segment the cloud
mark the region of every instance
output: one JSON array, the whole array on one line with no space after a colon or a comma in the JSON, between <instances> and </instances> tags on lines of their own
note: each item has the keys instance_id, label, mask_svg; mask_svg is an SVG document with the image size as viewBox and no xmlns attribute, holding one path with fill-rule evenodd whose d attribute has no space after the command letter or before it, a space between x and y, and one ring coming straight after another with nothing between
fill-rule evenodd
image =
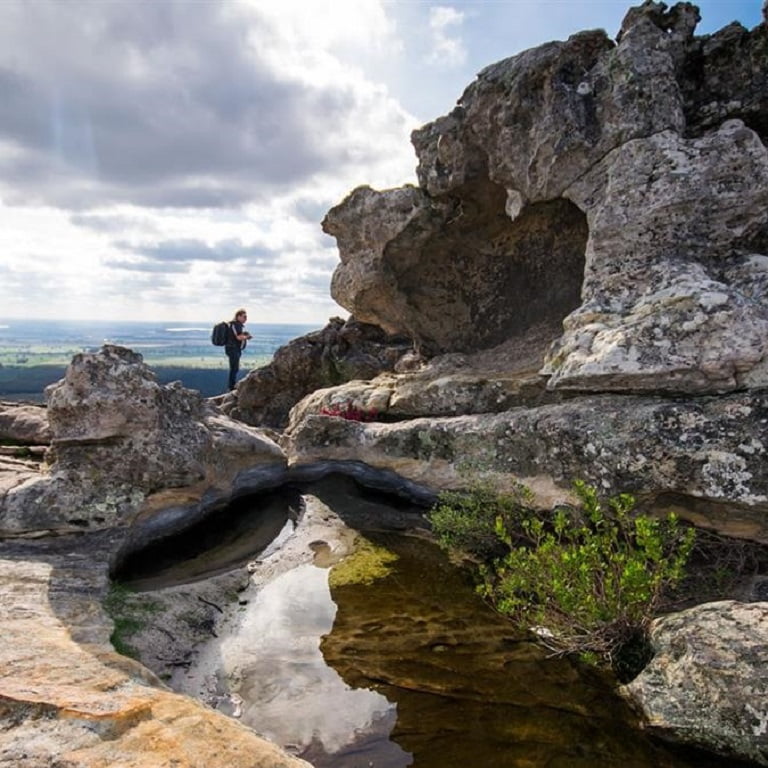
<instances>
[{"instance_id":1,"label":"cloud","mask_svg":"<svg viewBox=\"0 0 768 768\"><path fill-rule=\"evenodd\" d=\"M462 27L464 20L464 13L447 6L430 7L429 20L432 48L426 59L429 63L443 67L454 67L463 65L467 58L467 51L461 38L452 36L456 29Z\"/></svg>"},{"instance_id":2,"label":"cloud","mask_svg":"<svg viewBox=\"0 0 768 768\"><path fill-rule=\"evenodd\" d=\"M127 230L139 230L146 234L159 232L156 226L148 217L118 213L90 211L85 213L77 213L70 215L69 220L73 225L106 234L121 233Z\"/></svg>"},{"instance_id":3,"label":"cloud","mask_svg":"<svg viewBox=\"0 0 768 768\"><path fill-rule=\"evenodd\" d=\"M143 256L150 260L166 264L170 262L185 262L202 261L222 263L240 261L247 261L251 263L260 263L265 262L274 263L279 260L279 255L265 247L257 244L245 245L238 239L224 240L211 245L195 239L179 239L150 244L135 245L117 241L116 246Z\"/></svg>"},{"instance_id":4,"label":"cloud","mask_svg":"<svg viewBox=\"0 0 768 768\"><path fill-rule=\"evenodd\" d=\"M171 0L155 3L36 0L4 0L0 32L0 185L5 202L43 203L76 210L118 202L153 207L227 207L280 194L318 175L360 172L385 160L370 135L406 136L412 119L387 94L354 72L338 78L339 62L314 51L313 60L285 47L287 29L278 24L274 3L193 3Z\"/></svg>"}]
</instances>

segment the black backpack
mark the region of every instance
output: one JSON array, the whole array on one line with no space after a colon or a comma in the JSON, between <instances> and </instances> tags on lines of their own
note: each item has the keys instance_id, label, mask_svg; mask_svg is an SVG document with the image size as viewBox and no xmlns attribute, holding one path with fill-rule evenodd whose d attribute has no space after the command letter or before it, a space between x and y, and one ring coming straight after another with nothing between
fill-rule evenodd
<instances>
[{"instance_id":1,"label":"black backpack","mask_svg":"<svg viewBox=\"0 0 768 768\"><path fill-rule=\"evenodd\" d=\"M222 321L213 326L211 337L211 341L214 346L225 346L230 336L230 324L226 321Z\"/></svg>"}]
</instances>

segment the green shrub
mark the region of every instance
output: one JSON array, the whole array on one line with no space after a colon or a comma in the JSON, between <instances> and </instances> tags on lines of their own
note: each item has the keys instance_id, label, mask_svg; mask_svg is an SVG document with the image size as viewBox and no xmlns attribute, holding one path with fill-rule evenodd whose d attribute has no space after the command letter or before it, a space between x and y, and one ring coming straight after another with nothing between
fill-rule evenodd
<instances>
[{"instance_id":1,"label":"green shrub","mask_svg":"<svg viewBox=\"0 0 768 768\"><path fill-rule=\"evenodd\" d=\"M520 524L532 497L531 490L518 483L509 491L498 492L491 480L479 476L472 479L468 491L447 491L440 494L438 502L429 515L433 530L443 548L449 550L458 550L483 559L504 553L497 531L498 520L506 528L513 528Z\"/></svg>"},{"instance_id":2,"label":"green shrub","mask_svg":"<svg viewBox=\"0 0 768 768\"><path fill-rule=\"evenodd\" d=\"M546 645L557 652L577 654L610 665L627 680L644 662L648 624L658 609L664 590L680 581L694 542L694 529L682 527L673 515L663 520L632 514L634 499L625 493L608 500L605 508L593 488L580 481L573 484L581 505L577 507L561 507L543 515L527 508L518 501L510 514L509 500L502 495L494 496L486 486L479 495L473 489L461 499L454 493L442 495L430 518L443 547L468 546L478 554L477 541L487 553L501 546L501 553L487 558L479 566L479 592L520 627L532 628ZM492 535L488 533L490 519L493 523ZM529 494L521 493L519 499L530 498Z\"/></svg>"}]
</instances>

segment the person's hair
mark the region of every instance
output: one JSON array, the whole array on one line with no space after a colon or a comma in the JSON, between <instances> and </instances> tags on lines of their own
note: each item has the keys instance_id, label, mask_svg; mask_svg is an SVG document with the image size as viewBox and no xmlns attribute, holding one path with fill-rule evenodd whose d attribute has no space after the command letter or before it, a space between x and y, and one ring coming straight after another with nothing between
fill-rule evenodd
<instances>
[{"instance_id":1,"label":"person's hair","mask_svg":"<svg viewBox=\"0 0 768 768\"><path fill-rule=\"evenodd\" d=\"M233 322L237 320L238 315L243 314L247 315L247 310L246 310L242 308L236 310L233 316Z\"/></svg>"}]
</instances>

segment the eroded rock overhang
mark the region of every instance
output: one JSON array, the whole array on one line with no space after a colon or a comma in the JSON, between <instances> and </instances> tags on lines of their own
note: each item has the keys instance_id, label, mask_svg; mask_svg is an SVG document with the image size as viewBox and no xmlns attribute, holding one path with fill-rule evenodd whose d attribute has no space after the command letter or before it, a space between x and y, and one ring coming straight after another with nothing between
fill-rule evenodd
<instances>
[{"instance_id":1,"label":"eroded rock overhang","mask_svg":"<svg viewBox=\"0 0 768 768\"><path fill-rule=\"evenodd\" d=\"M541 370L554 390L709 393L763 386L768 382L768 154L765 143L768 88L764 74L768 36L765 23L750 32L736 24L703 39L693 34L699 16L695 6L647 3L628 12L615 44L601 31L589 31L524 52L486 68L466 90L453 111L413 133L419 186L378 192L362 186L327 214L323 227L337 239L341 260L332 282L332 296L356 317L393 333L407 333L428 353L486 349L545 324L552 344L541 354Z\"/></svg>"}]
</instances>

